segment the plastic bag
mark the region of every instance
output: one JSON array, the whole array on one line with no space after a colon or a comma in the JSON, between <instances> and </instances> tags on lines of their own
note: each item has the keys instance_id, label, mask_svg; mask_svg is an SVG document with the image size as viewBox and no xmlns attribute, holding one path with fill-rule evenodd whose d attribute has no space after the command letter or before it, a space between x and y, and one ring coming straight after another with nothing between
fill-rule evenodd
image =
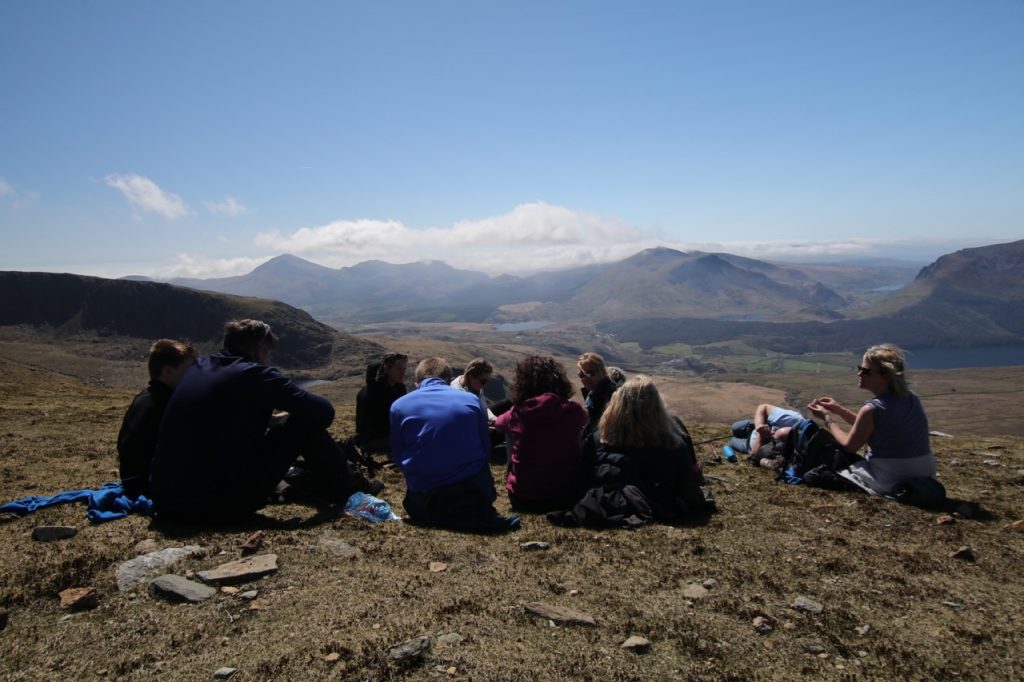
<instances>
[{"instance_id":1,"label":"plastic bag","mask_svg":"<svg viewBox=\"0 0 1024 682\"><path fill-rule=\"evenodd\" d=\"M384 500L363 492L356 492L348 498L344 510L347 514L365 519L372 522L393 521L401 521L401 517L394 513L390 504Z\"/></svg>"}]
</instances>

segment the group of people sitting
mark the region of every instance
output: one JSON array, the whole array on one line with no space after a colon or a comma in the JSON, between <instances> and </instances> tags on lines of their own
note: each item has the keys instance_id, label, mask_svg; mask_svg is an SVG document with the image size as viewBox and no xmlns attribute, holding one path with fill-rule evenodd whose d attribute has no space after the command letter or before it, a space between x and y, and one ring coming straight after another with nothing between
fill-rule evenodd
<instances>
[{"instance_id":1,"label":"group of people sitting","mask_svg":"<svg viewBox=\"0 0 1024 682\"><path fill-rule=\"evenodd\" d=\"M654 382L643 374L627 379L620 369L607 367L599 354L586 352L577 361L583 404L573 400L575 390L563 366L551 357L533 355L517 361L508 401L488 402L484 390L494 373L493 365L479 357L455 378L448 362L437 357L424 358L414 369L415 390L405 388L408 356L390 353L369 367L356 401L357 447L367 453L386 452L404 476L407 490L403 503L410 522L479 533L517 529L520 517L500 515L495 508L497 493L489 464L496 445L507 452L506 488L510 505L517 513L544 513L555 524L632 526L653 522L676 522L707 513L711 505L690 436L682 421L670 415ZM264 506L300 457L320 501L342 506L353 492L378 493L383 484L367 478L327 430L335 415L330 402L299 387L268 364L278 336L260 320L238 320L227 323L222 351L200 358L188 343L164 339L152 344L149 360L150 385L131 404L117 439L122 479L126 494L150 496L160 517L207 523L242 518ZM807 406L844 450L852 452L868 442L869 456L844 473L851 482L877 492L902 475L934 475L934 460L928 447L927 421L916 397L907 391L899 350L887 346L870 349L859 372L861 386L877 395L855 414L825 396ZM767 443L784 442L803 417L794 412L763 404L736 447L757 455ZM832 414L853 425L848 433L832 420Z\"/></svg>"}]
</instances>

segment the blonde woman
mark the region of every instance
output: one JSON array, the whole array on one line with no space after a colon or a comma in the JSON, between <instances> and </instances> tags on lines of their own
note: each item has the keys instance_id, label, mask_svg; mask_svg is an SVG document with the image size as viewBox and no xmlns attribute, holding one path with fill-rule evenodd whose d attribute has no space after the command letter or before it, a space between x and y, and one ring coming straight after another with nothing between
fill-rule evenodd
<instances>
[{"instance_id":1,"label":"blonde woman","mask_svg":"<svg viewBox=\"0 0 1024 682\"><path fill-rule=\"evenodd\" d=\"M591 487L570 511L549 513L548 519L559 525L618 526L631 527L647 523L673 521L705 510L705 500L700 488L704 478L695 457L689 433L681 421L670 416L654 382L647 376L637 375L612 394L595 434L596 448Z\"/></svg>"},{"instance_id":2,"label":"blonde woman","mask_svg":"<svg viewBox=\"0 0 1024 682\"><path fill-rule=\"evenodd\" d=\"M840 475L871 494L889 494L904 480L919 478L935 478L936 462L930 447L928 421L920 400L910 391L906 375L903 351L892 343L872 346L865 353L857 369L858 387L873 394L874 398L864 403L855 414L828 396L820 397L809 404L808 408L816 417L821 419L840 447L852 454L867 444L866 459L842 471ZM849 431L840 426L833 415L850 425Z\"/></svg>"}]
</instances>

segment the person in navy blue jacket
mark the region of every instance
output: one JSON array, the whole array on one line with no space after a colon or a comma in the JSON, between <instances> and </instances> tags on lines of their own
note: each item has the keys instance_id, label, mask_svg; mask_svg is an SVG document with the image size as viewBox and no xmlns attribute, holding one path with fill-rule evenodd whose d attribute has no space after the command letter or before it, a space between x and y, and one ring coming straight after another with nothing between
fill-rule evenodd
<instances>
[{"instance_id":1,"label":"person in navy blue jacket","mask_svg":"<svg viewBox=\"0 0 1024 682\"><path fill-rule=\"evenodd\" d=\"M406 479L407 489L404 506L412 521L420 524L474 532L500 532L518 528L521 520L516 516L499 517L493 505L496 498L495 485L489 467L491 446L486 410L478 395L450 387L452 372L448 363L440 358L429 358L420 362L415 373L417 389L394 401L390 411L391 455Z\"/></svg>"},{"instance_id":2,"label":"person in navy blue jacket","mask_svg":"<svg viewBox=\"0 0 1024 682\"><path fill-rule=\"evenodd\" d=\"M267 364L278 339L266 323L256 320L236 320L226 324L223 351L199 359L175 388L164 414L151 475L151 489L157 515L191 521L222 521L244 517L261 508L300 453L332 504L343 504L350 494L358 490L368 491L368 481L347 460L327 431L335 413L330 401L302 389Z\"/></svg>"}]
</instances>

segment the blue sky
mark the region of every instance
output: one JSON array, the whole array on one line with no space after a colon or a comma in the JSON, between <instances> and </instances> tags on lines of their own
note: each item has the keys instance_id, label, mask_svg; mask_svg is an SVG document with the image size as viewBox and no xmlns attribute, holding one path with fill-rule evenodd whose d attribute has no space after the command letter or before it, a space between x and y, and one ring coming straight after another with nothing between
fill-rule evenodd
<instances>
[{"instance_id":1,"label":"blue sky","mask_svg":"<svg viewBox=\"0 0 1024 682\"><path fill-rule=\"evenodd\" d=\"M359 2L41 1L0 3L0 269L69 271L102 275L207 276L238 274L283 251L334 267L376 257L397 263L430 258L496 273L613 259L659 244L779 259L878 256L925 260L958 248L1024 238L1024 6L1020 0L861 2Z\"/></svg>"}]
</instances>

